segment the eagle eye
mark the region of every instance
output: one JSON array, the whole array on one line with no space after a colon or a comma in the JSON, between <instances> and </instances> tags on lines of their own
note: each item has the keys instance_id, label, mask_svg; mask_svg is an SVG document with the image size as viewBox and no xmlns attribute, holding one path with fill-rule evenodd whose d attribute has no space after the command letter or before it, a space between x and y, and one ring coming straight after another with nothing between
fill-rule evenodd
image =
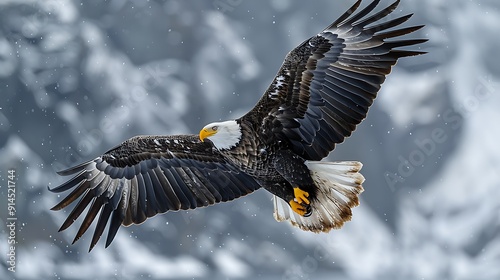
<instances>
[{"instance_id":1,"label":"eagle eye","mask_svg":"<svg viewBox=\"0 0 500 280\"><path fill-rule=\"evenodd\" d=\"M218 127L219 126L213 126L212 129L213 131L217 131Z\"/></svg>"}]
</instances>

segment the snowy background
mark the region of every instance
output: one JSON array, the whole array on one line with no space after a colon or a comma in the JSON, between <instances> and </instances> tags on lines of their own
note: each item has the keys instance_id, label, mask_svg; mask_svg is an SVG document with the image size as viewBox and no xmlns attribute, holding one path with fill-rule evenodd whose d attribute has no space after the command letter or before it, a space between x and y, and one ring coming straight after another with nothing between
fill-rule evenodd
<instances>
[{"instance_id":1,"label":"snowy background","mask_svg":"<svg viewBox=\"0 0 500 280\"><path fill-rule=\"evenodd\" d=\"M427 24L426 28L409 37L431 39L420 48L430 54L401 60L385 84L368 117L353 135L330 155L330 159L363 161L366 180L361 206L355 208L353 220L339 230L319 235L302 231L273 219L270 195L262 190L234 202L188 212L170 213L156 217L139 226L122 228L108 250L101 241L91 253L87 253L91 234L70 246L78 227L59 233L58 229L68 213L48 211L61 198L47 191L47 186L56 186L65 180L54 171L91 159L124 140L137 134L162 134L195 133L208 122L237 117L253 106L273 78L287 52L328 25L353 4L353 0L292 1L288 0L257 1L241 0L154 1L124 0L64 1L0 0L0 279L11 279L390 279L500 279L500 150L498 146L500 107L500 2L496 0L404 0L393 17L415 12L408 25ZM7 272L7 170L14 168L17 173L17 273Z\"/></svg>"}]
</instances>

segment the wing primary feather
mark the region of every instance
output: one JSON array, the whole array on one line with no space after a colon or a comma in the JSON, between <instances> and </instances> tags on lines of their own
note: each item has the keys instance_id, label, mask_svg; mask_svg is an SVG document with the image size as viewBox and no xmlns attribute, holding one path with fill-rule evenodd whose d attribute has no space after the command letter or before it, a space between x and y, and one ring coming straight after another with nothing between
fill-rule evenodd
<instances>
[{"instance_id":1,"label":"wing primary feather","mask_svg":"<svg viewBox=\"0 0 500 280\"><path fill-rule=\"evenodd\" d=\"M230 186L230 180L221 172L217 172L216 176L213 176L212 180L216 180L216 181L220 187L219 186L219 190L223 196L223 201L229 201L233 200L236 197L233 191Z\"/></svg>"},{"instance_id":2,"label":"wing primary feather","mask_svg":"<svg viewBox=\"0 0 500 280\"><path fill-rule=\"evenodd\" d=\"M93 199L93 195L91 193L89 189L88 188L85 192L84 196L78 203L68 216L58 231L62 231L68 228L68 227L74 223L74 222L81 214L91 201Z\"/></svg>"},{"instance_id":3,"label":"wing primary feather","mask_svg":"<svg viewBox=\"0 0 500 280\"><path fill-rule=\"evenodd\" d=\"M138 199L139 204L142 210L142 211L146 212L146 202L147 196L145 187L144 182L142 177L142 173L135 175L135 180L137 181Z\"/></svg>"},{"instance_id":4,"label":"wing primary feather","mask_svg":"<svg viewBox=\"0 0 500 280\"><path fill-rule=\"evenodd\" d=\"M358 88L366 92L377 92L378 90L378 86L368 82L344 75L343 71L335 70L335 71L333 69L328 71L330 72L326 78L325 78L328 83L332 84L336 84L336 81L341 81L351 86L352 87Z\"/></svg>"},{"instance_id":5,"label":"wing primary feather","mask_svg":"<svg viewBox=\"0 0 500 280\"><path fill-rule=\"evenodd\" d=\"M318 130L317 134L318 136L316 137L322 138L325 145L320 147L325 151L322 152L333 150L334 146L335 148L336 139L332 138L332 135L335 133L329 131L334 130L326 125L324 126L326 127L319 130Z\"/></svg>"},{"instance_id":6,"label":"wing primary feather","mask_svg":"<svg viewBox=\"0 0 500 280\"><path fill-rule=\"evenodd\" d=\"M164 173L174 192L179 200L180 204L180 205L179 209L186 210L191 208L191 200L186 196L188 196L179 185L174 175L175 171L176 170L171 170L166 168L162 168L162 169Z\"/></svg>"},{"instance_id":7,"label":"wing primary feather","mask_svg":"<svg viewBox=\"0 0 500 280\"><path fill-rule=\"evenodd\" d=\"M72 192L56 205L50 209L55 211L63 209L77 199L88 189L89 183L89 182L85 180L80 182L75 186L75 187Z\"/></svg>"},{"instance_id":8,"label":"wing primary feather","mask_svg":"<svg viewBox=\"0 0 500 280\"><path fill-rule=\"evenodd\" d=\"M234 198L237 198L242 196L246 194L244 191L243 185L241 181L236 177L238 176L230 176L232 177L227 176L227 173L222 173L226 178L225 185L226 183L226 188L230 188L234 195Z\"/></svg>"},{"instance_id":9,"label":"wing primary feather","mask_svg":"<svg viewBox=\"0 0 500 280\"><path fill-rule=\"evenodd\" d=\"M338 60L340 64L349 65L349 66L358 68L363 69L372 69L372 71L376 71L377 72L386 75L390 73L392 65L395 63L391 61L380 61L376 63L375 63L371 61L366 61L358 59L354 59L343 57L342 57Z\"/></svg>"},{"instance_id":10,"label":"wing primary feather","mask_svg":"<svg viewBox=\"0 0 500 280\"><path fill-rule=\"evenodd\" d=\"M175 181L186 197L189 202L189 207L186 209L195 209L197 206L196 196L189 187L180 174L184 173L183 169L182 171L182 166L178 163L179 167L175 167L172 171L173 179L174 177ZM186 206L188 206L187 203Z\"/></svg>"},{"instance_id":11,"label":"wing primary feather","mask_svg":"<svg viewBox=\"0 0 500 280\"><path fill-rule=\"evenodd\" d=\"M427 42L429 40L427 39L410 39L408 40L401 40L385 42L384 46L388 49L391 50L394 48L396 48L408 46L415 45Z\"/></svg>"},{"instance_id":12,"label":"wing primary feather","mask_svg":"<svg viewBox=\"0 0 500 280\"><path fill-rule=\"evenodd\" d=\"M169 209L172 210L179 210L181 204L179 199L172 188L171 184L170 184L161 168L157 166L153 171L154 171L160 183L160 186L163 190L169 202Z\"/></svg>"},{"instance_id":13,"label":"wing primary feather","mask_svg":"<svg viewBox=\"0 0 500 280\"><path fill-rule=\"evenodd\" d=\"M118 211L113 211L110 224L109 226L108 233L105 245L105 248L107 248L111 243L116 235L117 232L120 226L123 219L123 217L121 217L121 213Z\"/></svg>"},{"instance_id":14,"label":"wing primary feather","mask_svg":"<svg viewBox=\"0 0 500 280\"><path fill-rule=\"evenodd\" d=\"M326 100L328 105L325 107L333 111L335 108L335 104L330 101L334 100L341 103L349 109L346 113L351 114L350 110L354 111L354 115L358 114L362 115L366 114L367 106L363 106L363 102L357 102L357 96L344 91L343 89L338 87L334 84L325 84L321 92L325 93L325 102ZM353 119L349 118L345 120Z\"/></svg>"},{"instance_id":15,"label":"wing primary feather","mask_svg":"<svg viewBox=\"0 0 500 280\"><path fill-rule=\"evenodd\" d=\"M89 180L90 184L89 188L93 190L99 186L104 180L107 176L102 172L97 171L99 170L94 170L96 171L96 175L93 179Z\"/></svg>"},{"instance_id":16,"label":"wing primary feather","mask_svg":"<svg viewBox=\"0 0 500 280\"><path fill-rule=\"evenodd\" d=\"M358 0L343 14L335 21L324 30L327 30L335 28L341 23L354 13L359 7L362 1L363 0Z\"/></svg>"},{"instance_id":17,"label":"wing primary feather","mask_svg":"<svg viewBox=\"0 0 500 280\"><path fill-rule=\"evenodd\" d=\"M305 158L317 158L321 156L319 155L315 149L311 149L311 145L304 146L301 142L295 141L291 141L294 142L300 145L301 149L302 148L300 153L297 153L300 155ZM308 149L307 150L302 147L308 147Z\"/></svg>"},{"instance_id":18,"label":"wing primary feather","mask_svg":"<svg viewBox=\"0 0 500 280\"><path fill-rule=\"evenodd\" d=\"M213 196L214 202L212 203L217 203L222 201L222 196L215 186L214 187L212 183L207 177L207 173L203 174L199 169L197 170L195 170L195 175L196 173L198 177L203 183L206 187L208 191Z\"/></svg>"},{"instance_id":19,"label":"wing primary feather","mask_svg":"<svg viewBox=\"0 0 500 280\"><path fill-rule=\"evenodd\" d=\"M156 195L152 181L149 173L146 173L142 175L142 177L144 181L144 185L146 190L147 200L147 206L152 209L154 209L154 214L158 213L155 210L159 208L158 203L156 197Z\"/></svg>"},{"instance_id":20,"label":"wing primary feather","mask_svg":"<svg viewBox=\"0 0 500 280\"><path fill-rule=\"evenodd\" d=\"M335 130L342 135L346 135L349 136L352 132L352 124L347 124L337 113L330 110L326 111L325 109L324 114L324 118L329 120L328 121L330 125L330 126L335 127Z\"/></svg>"},{"instance_id":21,"label":"wing primary feather","mask_svg":"<svg viewBox=\"0 0 500 280\"><path fill-rule=\"evenodd\" d=\"M92 204L83 221L72 243L73 244L79 239L80 239L87 230L94 220L96 216L99 212L103 204L103 198L101 197L97 197L99 198L94 198Z\"/></svg>"},{"instance_id":22,"label":"wing primary feather","mask_svg":"<svg viewBox=\"0 0 500 280\"><path fill-rule=\"evenodd\" d=\"M109 204L105 204L100 213L96 227L92 238L91 243L89 250L89 252L93 249L102 235L110 216L112 212L112 208Z\"/></svg>"},{"instance_id":23,"label":"wing primary feather","mask_svg":"<svg viewBox=\"0 0 500 280\"><path fill-rule=\"evenodd\" d=\"M394 48L409 46L423 43L429 41L426 39L415 39L411 40L402 40L385 42L385 43L377 47L370 48L366 49L351 49L347 50L342 54L355 55L360 55L364 56L368 55L375 56L385 56L391 54Z\"/></svg>"},{"instance_id":24,"label":"wing primary feather","mask_svg":"<svg viewBox=\"0 0 500 280\"><path fill-rule=\"evenodd\" d=\"M64 192L73 187L77 184L81 183L81 181L87 179L87 171L85 170L81 170L80 172L71 179L64 183L52 189L49 188L49 191L56 193Z\"/></svg>"},{"instance_id":25,"label":"wing primary feather","mask_svg":"<svg viewBox=\"0 0 500 280\"><path fill-rule=\"evenodd\" d=\"M428 52L420 51L415 51L397 50L391 50L391 52L389 52L399 58L403 57L414 56L425 54Z\"/></svg>"},{"instance_id":26,"label":"wing primary feather","mask_svg":"<svg viewBox=\"0 0 500 280\"><path fill-rule=\"evenodd\" d=\"M403 28L391 31L380 33L379 33L372 38L377 39L386 39L401 36L414 32L424 27L424 25L418 25L420 26L415 26L411 27Z\"/></svg>"},{"instance_id":27,"label":"wing primary feather","mask_svg":"<svg viewBox=\"0 0 500 280\"><path fill-rule=\"evenodd\" d=\"M100 158L98 158L96 159L82 163L78 165L68 168L64 170L58 171L56 172L58 175L65 176L73 174L83 169L86 169L87 165L88 165Z\"/></svg>"},{"instance_id":28,"label":"wing primary feather","mask_svg":"<svg viewBox=\"0 0 500 280\"><path fill-rule=\"evenodd\" d=\"M118 184L115 191L112 196L111 196L109 201L114 210L116 210L121 200L124 189L126 188L125 183L126 180L122 178L123 179L119 179Z\"/></svg>"},{"instance_id":29,"label":"wing primary feather","mask_svg":"<svg viewBox=\"0 0 500 280\"><path fill-rule=\"evenodd\" d=\"M333 125L328 125L328 124L324 118L323 119L319 121L322 122L322 128L317 133L326 139L329 139L330 144L326 144L329 146L333 149L334 148L336 143L341 143L344 138L344 136L339 134ZM324 126L325 129L323 129Z\"/></svg>"},{"instance_id":30,"label":"wing primary feather","mask_svg":"<svg viewBox=\"0 0 500 280\"><path fill-rule=\"evenodd\" d=\"M374 0L367 6L356 14L351 17L346 21L342 22L340 26L347 25L353 25L353 23L359 20L368 14L375 9L375 7L379 4L380 0Z\"/></svg>"},{"instance_id":31,"label":"wing primary feather","mask_svg":"<svg viewBox=\"0 0 500 280\"><path fill-rule=\"evenodd\" d=\"M255 186L257 185L253 184L251 183L253 182L247 182L248 178L246 174L242 173L237 173L239 174L235 175L233 180L234 184L238 187L241 193L241 195L245 195L250 193L256 190ZM249 187L249 185L251 185L254 187ZM256 187L259 188L260 186Z\"/></svg>"},{"instance_id":32,"label":"wing primary feather","mask_svg":"<svg viewBox=\"0 0 500 280\"><path fill-rule=\"evenodd\" d=\"M192 187L196 190L196 196L198 197L199 201L200 204L197 206L207 206L211 204L210 201L211 201L210 197L214 198L213 197L208 191L205 187L203 183L194 172L197 169L191 169L186 167L185 166L184 171L189 178L190 178L193 185Z\"/></svg>"},{"instance_id":33,"label":"wing primary feather","mask_svg":"<svg viewBox=\"0 0 500 280\"><path fill-rule=\"evenodd\" d=\"M110 225L109 227L108 234L105 247L107 248L110 244L111 242L114 238L118 230L125 218L126 211L128 207L128 202L130 193L129 192L126 183L124 183L124 185L123 190L121 194L121 198L118 206L113 212Z\"/></svg>"},{"instance_id":34,"label":"wing primary feather","mask_svg":"<svg viewBox=\"0 0 500 280\"><path fill-rule=\"evenodd\" d=\"M409 14L404 16L403 16L390 20L374 25L370 26L365 29L365 32L367 32L370 34L375 34L380 31L395 27L409 20L413 15L414 14Z\"/></svg>"},{"instance_id":35,"label":"wing primary feather","mask_svg":"<svg viewBox=\"0 0 500 280\"><path fill-rule=\"evenodd\" d=\"M314 141L316 134L316 132L319 127L319 125L318 120L310 117L306 117L302 119L302 123L301 130L303 134L306 137L302 139L307 143L310 144Z\"/></svg>"},{"instance_id":36,"label":"wing primary feather","mask_svg":"<svg viewBox=\"0 0 500 280\"><path fill-rule=\"evenodd\" d=\"M330 111L334 111L347 123L356 123L362 118L363 118L367 109L355 104L350 100L346 98L339 94L334 96L326 95L325 94L325 98L331 106L328 106Z\"/></svg>"},{"instance_id":37,"label":"wing primary feather","mask_svg":"<svg viewBox=\"0 0 500 280\"><path fill-rule=\"evenodd\" d=\"M192 176L190 176L184 167L180 167L176 169L177 173L181 178L192 195L194 200L196 201L196 207L204 206L205 203L206 205L206 199L202 193L199 190L195 182L194 181Z\"/></svg>"},{"instance_id":38,"label":"wing primary feather","mask_svg":"<svg viewBox=\"0 0 500 280\"><path fill-rule=\"evenodd\" d=\"M154 190L157 203L157 206L160 213L166 212L170 207L171 209L170 203L164 190L154 170L150 169L151 170L148 170L149 177L151 178L152 186Z\"/></svg>"},{"instance_id":39,"label":"wing primary feather","mask_svg":"<svg viewBox=\"0 0 500 280\"><path fill-rule=\"evenodd\" d=\"M105 193L108 189L112 179L108 176L105 176L103 180L96 186L94 191L96 197L99 197Z\"/></svg>"},{"instance_id":40,"label":"wing primary feather","mask_svg":"<svg viewBox=\"0 0 500 280\"><path fill-rule=\"evenodd\" d=\"M379 20L392 13L398 6L400 2L400 0L395 1L395 2L384 9L361 21L356 23L356 26L360 26L363 27L368 25Z\"/></svg>"},{"instance_id":41,"label":"wing primary feather","mask_svg":"<svg viewBox=\"0 0 500 280\"><path fill-rule=\"evenodd\" d=\"M126 208L124 211L124 217L122 223L123 226L128 226L134 223L133 221L135 214L132 213L133 209L132 209L131 201L129 201L128 204L131 205L131 206Z\"/></svg>"},{"instance_id":42,"label":"wing primary feather","mask_svg":"<svg viewBox=\"0 0 500 280\"><path fill-rule=\"evenodd\" d=\"M125 220L128 220L124 223L130 224L135 223L137 219L137 215L141 212L139 205L139 194L137 176L134 176L130 181L130 191L129 202L129 206L127 211L128 213L126 216Z\"/></svg>"},{"instance_id":43,"label":"wing primary feather","mask_svg":"<svg viewBox=\"0 0 500 280\"><path fill-rule=\"evenodd\" d=\"M385 81L385 76L381 74L374 73L360 72L359 69L352 68L341 65L335 65L335 67L328 68L327 75L331 73L335 73L338 75L331 75L339 79L341 76L356 80L354 84L356 86L362 82L368 84L372 87L368 90L375 92L380 89L380 85ZM348 81L344 79L344 81Z\"/></svg>"},{"instance_id":44,"label":"wing primary feather","mask_svg":"<svg viewBox=\"0 0 500 280\"><path fill-rule=\"evenodd\" d=\"M351 99L357 105L362 107L367 108L372 105L373 101L377 94L375 93L371 93L367 92L360 88L351 85L341 80L337 80L336 84L328 83L327 87L331 88L334 92L347 98Z\"/></svg>"}]
</instances>

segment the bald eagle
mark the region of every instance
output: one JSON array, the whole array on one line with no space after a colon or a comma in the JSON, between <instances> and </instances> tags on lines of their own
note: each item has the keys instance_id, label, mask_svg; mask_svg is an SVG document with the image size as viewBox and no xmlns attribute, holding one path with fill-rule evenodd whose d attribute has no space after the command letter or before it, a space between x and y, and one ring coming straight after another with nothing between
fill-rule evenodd
<instances>
[{"instance_id":1,"label":"bald eagle","mask_svg":"<svg viewBox=\"0 0 500 280\"><path fill-rule=\"evenodd\" d=\"M90 206L73 242L77 241L86 231L99 213L99 216L89 250L95 246L109 221L106 248L111 243L121 225L142 224L147 218L170 211L187 210L233 200L262 188L273 194L275 219L279 221L287 220L304 230L314 232L326 232L339 227L352 218L351 208L359 204L358 196L363 190L364 178L359 172L363 164L354 161L334 162L320 161L334 149L335 144L343 142L365 117L383 82L399 58L422 54L424 52L396 49L426 42L420 39L387 40L419 30L423 25L393 29L408 20L413 14L378 22L395 10L399 1L375 13L371 13L380 1L376 0L354 15L362 0L358 0L353 6L323 31L305 41L288 53L274 80L253 109L238 119L208 124L196 135L150 136L137 136L125 141L97 158L57 173L64 176L73 175L72 179L50 190L56 193L73 190L51 210L60 210L79 200L59 230L65 230Z\"/></svg>"}]
</instances>

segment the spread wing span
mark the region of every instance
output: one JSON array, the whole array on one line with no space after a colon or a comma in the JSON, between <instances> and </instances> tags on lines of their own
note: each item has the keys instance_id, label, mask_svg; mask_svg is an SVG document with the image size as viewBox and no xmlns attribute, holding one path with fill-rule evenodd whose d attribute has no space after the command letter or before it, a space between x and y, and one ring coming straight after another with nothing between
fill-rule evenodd
<instances>
[{"instance_id":1,"label":"spread wing span","mask_svg":"<svg viewBox=\"0 0 500 280\"><path fill-rule=\"evenodd\" d=\"M396 48L418 44L427 41L418 39L408 40L387 40L419 30L422 26L417 26L393 29L409 19L411 14L380 23L379 21L394 11L398 5L400 0L376 13L371 13L380 1L376 0L354 15L361 2L359 0L343 15L319 34L307 40L289 53L273 82L255 107L243 118L248 118L255 123L262 124L260 133L270 139L285 139L290 142L294 152L308 160L319 160L324 157L355 130L356 126L364 119L383 82L399 58L422 54L423 52L403 50L396 50Z\"/></svg>"},{"instance_id":2,"label":"spread wing span","mask_svg":"<svg viewBox=\"0 0 500 280\"><path fill-rule=\"evenodd\" d=\"M110 244L121 225L140 224L150 217L169 211L192 209L221 202L229 201L252 192L261 187L256 181L227 162L209 142L200 142L197 135L178 135L174 136L137 136L126 141L97 158L58 173L62 175L73 175L74 177L65 183L50 190L57 193L73 189L61 202L51 209L59 211L78 199L78 202L61 227L60 231L69 227L80 216L87 206L91 205L73 242L77 241L86 231L99 213L99 217L89 250L95 246L109 221L109 226L106 247Z\"/></svg>"}]
</instances>

